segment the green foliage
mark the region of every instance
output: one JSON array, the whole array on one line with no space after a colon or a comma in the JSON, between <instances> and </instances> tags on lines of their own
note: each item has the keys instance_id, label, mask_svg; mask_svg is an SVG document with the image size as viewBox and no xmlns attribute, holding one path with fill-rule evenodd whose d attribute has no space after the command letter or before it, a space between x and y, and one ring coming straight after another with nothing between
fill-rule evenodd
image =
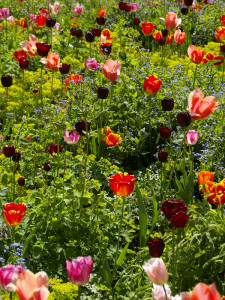
<instances>
[{"instance_id":1,"label":"green foliage","mask_svg":"<svg viewBox=\"0 0 225 300\"><path fill-rule=\"evenodd\" d=\"M61 299L64 300L76 299L77 298L78 290L78 286L75 284L70 283L72 282L63 283L61 279L50 279L49 284L50 295L48 299L51 300Z\"/></svg>"}]
</instances>

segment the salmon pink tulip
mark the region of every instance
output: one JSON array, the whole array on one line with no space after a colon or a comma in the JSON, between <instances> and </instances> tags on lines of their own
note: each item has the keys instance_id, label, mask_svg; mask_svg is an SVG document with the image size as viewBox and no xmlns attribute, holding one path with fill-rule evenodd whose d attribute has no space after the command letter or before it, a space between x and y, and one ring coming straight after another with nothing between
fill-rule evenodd
<instances>
[{"instance_id":1,"label":"salmon pink tulip","mask_svg":"<svg viewBox=\"0 0 225 300\"><path fill-rule=\"evenodd\" d=\"M29 36L29 41L25 41L20 44L23 48L23 50L27 52L30 57L35 57L37 53L37 49L36 44L38 42L37 37L31 34Z\"/></svg>"},{"instance_id":2,"label":"salmon pink tulip","mask_svg":"<svg viewBox=\"0 0 225 300\"><path fill-rule=\"evenodd\" d=\"M174 30L177 26L181 24L181 19L176 17L178 16L173 12L168 12L166 17L166 21L164 18L159 18L164 21L165 21L166 25L166 29L170 30Z\"/></svg>"},{"instance_id":3,"label":"salmon pink tulip","mask_svg":"<svg viewBox=\"0 0 225 300\"><path fill-rule=\"evenodd\" d=\"M3 290L8 291L15 292L16 288L16 283L19 277L23 270L23 269L21 266L17 265L12 265L8 264L1 268L0 269L0 286Z\"/></svg>"},{"instance_id":4,"label":"salmon pink tulip","mask_svg":"<svg viewBox=\"0 0 225 300\"><path fill-rule=\"evenodd\" d=\"M68 275L69 278L71 282L78 285L82 285L86 284L89 280L90 278L90 274L92 270L93 265L93 261L91 257L89 256L87 257L77 257L77 259L72 259L72 262L71 262L67 260L66 263L66 267Z\"/></svg>"},{"instance_id":5,"label":"salmon pink tulip","mask_svg":"<svg viewBox=\"0 0 225 300\"><path fill-rule=\"evenodd\" d=\"M188 54L192 62L196 64L200 64L203 60L204 54L204 50L202 50L193 45L190 45L188 49Z\"/></svg>"},{"instance_id":6,"label":"salmon pink tulip","mask_svg":"<svg viewBox=\"0 0 225 300\"><path fill-rule=\"evenodd\" d=\"M63 5L61 4L57 1L54 3L54 5L49 4L49 8L52 14L57 15L61 9Z\"/></svg>"},{"instance_id":7,"label":"salmon pink tulip","mask_svg":"<svg viewBox=\"0 0 225 300\"><path fill-rule=\"evenodd\" d=\"M145 271L150 280L151 281L155 284L160 285L164 285L168 280L169 276L167 270L163 261L161 258L151 258L143 267L143 268Z\"/></svg>"},{"instance_id":8,"label":"salmon pink tulip","mask_svg":"<svg viewBox=\"0 0 225 300\"><path fill-rule=\"evenodd\" d=\"M106 77L109 81L113 82L117 80L120 74L121 68L121 64L118 59L114 61L110 59L109 58L105 64L101 63L102 72L103 72Z\"/></svg>"},{"instance_id":9,"label":"salmon pink tulip","mask_svg":"<svg viewBox=\"0 0 225 300\"><path fill-rule=\"evenodd\" d=\"M58 53L56 53L50 52L47 57L47 59L45 58L43 58L39 61L45 64L50 71L55 71L59 68L60 62L60 57Z\"/></svg>"},{"instance_id":10,"label":"salmon pink tulip","mask_svg":"<svg viewBox=\"0 0 225 300\"><path fill-rule=\"evenodd\" d=\"M204 95L201 90L200 90L196 88L193 92L189 95L188 104L189 105L188 110L190 114L192 119L196 120L200 120L206 117L211 113L215 111L220 103L216 102L216 98L212 96L209 96L204 98Z\"/></svg>"},{"instance_id":11,"label":"salmon pink tulip","mask_svg":"<svg viewBox=\"0 0 225 300\"><path fill-rule=\"evenodd\" d=\"M174 39L175 43L179 45L183 44L186 38L186 34L185 32L181 32L181 30L180 29L176 30L176 31L174 35Z\"/></svg>"},{"instance_id":12,"label":"salmon pink tulip","mask_svg":"<svg viewBox=\"0 0 225 300\"><path fill-rule=\"evenodd\" d=\"M214 283L210 285L209 286L203 283L198 283L194 288L191 294L186 294L182 293L181 295L183 300L221 300L221 297Z\"/></svg>"},{"instance_id":13,"label":"salmon pink tulip","mask_svg":"<svg viewBox=\"0 0 225 300\"><path fill-rule=\"evenodd\" d=\"M16 285L17 285L16 292L20 300L29 300L27 299L33 300L37 300L35 299L42 300L47 300L49 295L48 287L49 285L49 279L46 273L42 271L36 274L34 274L30 271L26 270L23 270L23 271L19 277L19 278Z\"/></svg>"}]
</instances>

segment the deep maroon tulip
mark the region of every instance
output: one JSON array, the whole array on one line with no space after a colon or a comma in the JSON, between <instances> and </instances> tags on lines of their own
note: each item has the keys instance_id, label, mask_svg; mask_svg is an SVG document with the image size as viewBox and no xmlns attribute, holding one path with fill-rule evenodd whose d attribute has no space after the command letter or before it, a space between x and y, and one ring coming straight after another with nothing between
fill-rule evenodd
<instances>
[{"instance_id":1,"label":"deep maroon tulip","mask_svg":"<svg viewBox=\"0 0 225 300\"><path fill-rule=\"evenodd\" d=\"M163 36L166 37L167 37L169 30L168 29L164 29L162 30L161 31Z\"/></svg>"},{"instance_id":2,"label":"deep maroon tulip","mask_svg":"<svg viewBox=\"0 0 225 300\"><path fill-rule=\"evenodd\" d=\"M3 152L6 157L12 157L15 153L15 147L12 145L8 145L10 146L3 147Z\"/></svg>"},{"instance_id":3,"label":"deep maroon tulip","mask_svg":"<svg viewBox=\"0 0 225 300\"><path fill-rule=\"evenodd\" d=\"M187 6L191 6L193 4L193 0L184 0L184 4Z\"/></svg>"},{"instance_id":4,"label":"deep maroon tulip","mask_svg":"<svg viewBox=\"0 0 225 300\"><path fill-rule=\"evenodd\" d=\"M76 36L77 33L77 29L75 28L71 28L70 32L72 36Z\"/></svg>"},{"instance_id":5,"label":"deep maroon tulip","mask_svg":"<svg viewBox=\"0 0 225 300\"><path fill-rule=\"evenodd\" d=\"M184 212L182 211L180 211L171 215L170 220L172 224L175 228L183 228L186 224L190 216L188 215Z\"/></svg>"},{"instance_id":6,"label":"deep maroon tulip","mask_svg":"<svg viewBox=\"0 0 225 300\"><path fill-rule=\"evenodd\" d=\"M63 148L61 145L55 144L51 144L50 146L50 150L49 151L52 156L53 153L57 153L59 152L57 151L62 152Z\"/></svg>"},{"instance_id":7,"label":"deep maroon tulip","mask_svg":"<svg viewBox=\"0 0 225 300\"><path fill-rule=\"evenodd\" d=\"M76 36L77 38L81 38L83 35L83 33L81 29L72 28L71 31L70 30L72 36Z\"/></svg>"},{"instance_id":8,"label":"deep maroon tulip","mask_svg":"<svg viewBox=\"0 0 225 300\"><path fill-rule=\"evenodd\" d=\"M24 70L28 67L29 63L29 60L25 59L20 59L19 61L19 65L22 70Z\"/></svg>"},{"instance_id":9,"label":"deep maroon tulip","mask_svg":"<svg viewBox=\"0 0 225 300\"><path fill-rule=\"evenodd\" d=\"M37 53L42 57L47 56L51 48L51 45L48 44L43 42L37 42L36 45L37 49Z\"/></svg>"},{"instance_id":10,"label":"deep maroon tulip","mask_svg":"<svg viewBox=\"0 0 225 300\"><path fill-rule=\"evenodd\" d=\"M160 257L162 255L165 245L163 239L159 238L151 238L149 242L148 241L149 252L152 257Z\"/></svg>"},{"instance_id":11,"label":"deep maroon tulip","mask_svg":"<svg viewBox=\"0 0 225 300\"><path fill-rule=\"evenodd\" d=\"M49 171L50 171L52 167L51 166L50 164L46 162L44 165L44 170L48 172Z\"/></svg>"},{"instance_id":12,"label":"deep maroon tulip","mask_svg":"<svg viewBox=\"0 0 225 300\"><path fill-rule=\"evenodd\" d=\"M169 139L171 135L171 131L168 127L164 126L163 126L158 129L158 130L160 134L161 138L165 139Z\"/></svg>"},{"instance_id":13,"label":"deep maroon tulip","mask_svg":"<svg viewBox=\"0 0 225 300\"><path fill-rule=\"evenodd\" d=\"M97 17L96 22L97 20L97 24L101 26L105 24L106 20L104 17Z\"/></svg>"},{"instance_id":14,"label":"deep maroon tulip","mask_svg":"<svg viewBox=\"0 0 225 300\"><path fill-rule=\"evenodd\" d=\"M185 8L181 8L181 12L183 15L187 15L188 13L188 7L183 7Z\"/></svg>"},{"instance_id":15,"label":"deep maroon tulip","mask_svg":"<svg viewBox=\"0 0 225 300\"><path fill-rule=\"evenodd\" d=\"M60 73L63 74L68 74L70 69L70 64L62 63L59 68Z\"/></svg>"},{"instance_id":16,"label":"deep maroon tulip","mask_svg":"<svg viewBox=\"0 0 225 300\"><path fill-rule=\"evenodd\" d=\"M106 99L107 98L109 93L109 89L105 87L99 87L97 91L98 97L101 99Z\"/></svg>"},{"instance_id":17,"label":"deep maroon tulip","mask_svg":"<svg viewBox=\"0 0 225 300\"><path fill-rule=\"evenodd\" d=\"M21 153L17 152L15 153L14 154L12 158L13 161L15 162L19 162L19 161L21 158Z\"/></svg>"},{"instance_id":18,"label":"deep maroon tulip","mask_svg":"<svg viewBox=\"0 0 225 300\"><path fill-rule=\"evenodd\" d=\"M225 53L225 45L221 45L220 47L220 51L223 53Z\"/></svg>"},{"instance_id":19,"label":"deep maroon tulip","mask_svg":"<svg viewBox=\"0 0 225 300\"><path fill-rule=\"evenodd\" d=\"M127 4L125 4L124 7L124 11L129 12L131 11L131 6Z\"/></svg>"},{"instance_id":20,"label":"deep maroon tulip","mask_svg":"<svg viewBox=\"0 0 225 300\"><path fill-rule=\"evenodd\" d=\"M36 93L34 94L38 93L38 89L33 89L33 93Z\"/></svg>"},{"instance_id":21,"label":"deep maroon tulip","mask_svg":"<svg viewBox=\"0 0 225 300\"><path fill-rule=\"evenodd\" d=\"M86 135L82 132L85 131L87 130L88 132L90 129L90 124L88 121L86 126L86 124L82 119L82 121L78 121L75 125L76 132L81 135L84 136Z\"/></svg>"},{"instance_id":22,"label":"deep maroon tulip","mask_svg":"<svg viewBox=\"0 0 225 300\"><path fill-rule=\"evenodd\" d=\"M125 10L125 6L128 4L126 2L120 1L119 4L119 9L121 10Z\"/></svg>"},{"instance_id":23,"label":"deep maroon tulip","mask_svg":"<svg viewBox=\"0 0 225 300\"><path fill-rule=\"evenodd\" d=\"M12 76L8 75L2 75L1 80L1 84L2 82L3 87L10 87L12 84L13 79Z\"/></svg>"},{"instance_id":24,"label":"deep maroon tulip","mask_svg":"<svg viewBox=\"0 0 225 300\"><path fill-rule=\"evenodd\" d=\"M179 114L178 112L177 118L178 124L182 127L186 127L190 125L191 121L191 117L188 112L180 112Z\"/></svg>"},{"instance_id":25,"label":"deep maroon tulip","mask_svg":"<svg viewBox=\"0 0 225 300\"><path fill-rule=\"evenodd\" d=\"M20 177L18 180L19 187L20 186L24 186L25 184L25 178L24 177Z\"/></svg>"},{"instance_id":26,"label":"deep maroon tulip","mask_svg":"<svg viewBox=\"0 0 225 300\"><path fill-rule=\"evenodd\" d=\"M46 26L50 28L54 27L56 23L56 19L54 18L50 18L46 20Z\"/></svg>"},{"instance_id":27,"label":"deep maroon tulip","mask_svg":"<svg viewBox=\"0 0 225 300\"><path fill-rule=\"evenodd\" d=\"M110 44L102 44L104 45L100 45L100 51L105 55L110 55L112 49L112 45Z\"/></svg>"},{"instance_id":28,"label":"deep maroon tulip","mask_svg":"<svg viewBox=\"0 0 225 300\"><path fill-rule=\"evenodd\" d=\"M138 26L140 23L141 22L139 18L135 17L137 18L134 18L133 22L134 20L134 25Z\"/></svg>"},{"instance_id":29,"label":"deep maroon tulip","mask_svg":"<svg viewBox=\"0 0 225 300\"><path fill-rule=\"evenodd\" d=\"M158 41L159 45L164 46L166 42L166 38L164 37L161 38L160 37Z\"/></svg>"},{"instance_id":30,"label":"deep maroon tulip","mask_svg":"<svg viewBox=\"0 0 225 300\"><path fill-rule=\"evenodd\" d=\"M166 150L162 150L158 152L158 158L160 162L166 162L168 157L168 152Z\"/></svg>"},{"instance_id":31,"label":"deep maroon tulip","mask_svg":"<svg viewBox=\"0 0 225 300\"><path fill-rule=\"evenodd\" d=\"M161 100L162 107L164 111L172 111L174 107L174 100L171 98L167 98L167 97Z\"/></svg>"},{"instance_id":32,"label":"deep maroon tulip","mask_svg":"<svg viewBox=\"0 0 225 300\"><path fill-rule=\"evenodd\" d=\"M102 29L100 28L94 28L90 31L94 34L95 37L100 37L101 35L101 33Z\"/></svg>"},{"instance_id":33,"label":"deep maroon tulip","mask_svg":"<svg viewBox=\"0 0 225 300\"><path fill-rule=\"evenodd\" d=\"M183 200L165 200L160 208L161 211L163 212L167 219L170 219L172 215L179 212L183 212L186 213L187 211L187 206L188 205L184 204Z\"/></svg>"},{"instance_id":34,"label":"deep maroon tulip","mask_svg":"<svg viewBox=\"0 0 225 300\"><path fill-rule=\"evenodd\" d=\"M87 32L85 35L85 37L86 41L91 43L92 42L94 41L95 35L91 32Z\"/></svg>"}]
</instances>

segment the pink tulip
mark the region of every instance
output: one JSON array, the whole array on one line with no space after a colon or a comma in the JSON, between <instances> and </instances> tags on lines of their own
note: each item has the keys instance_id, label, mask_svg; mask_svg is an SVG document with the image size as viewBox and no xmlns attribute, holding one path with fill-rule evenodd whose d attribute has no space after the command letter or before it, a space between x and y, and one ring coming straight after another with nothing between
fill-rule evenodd
<instances>
[{"instance_id":1,"label":"pink tulip","mask_svg":"<svg viewBox=\"0 0 225 300\"><path fill-rule=\"evenodd\" d=\"M186 38L186 34L185 32L181 32L181 30L179 29L177 29L174 35L174 39L176 44L180 45L183 44Z\"/></svg>"},{"instance_id":2,"label":"pink tulip","mask_svg":"<svg viewBox=\"0 0 225 300\"><path fill-rule=\"evenodd\" d=\"M31 14L29 14L29 17L30 21L36 23L37 21L37 15Z\"/></svg>"},{"instance_id":3,"label":"pink tulip","mask_svg":"<svg viewBox=\"0 0 225 300\"><path fill-rule=\"evenodd\" d=\"M221 300L221 297L214 283L210 285L209 286L203 283L198 283L194 288L191 294L187 294L183 293L181 295L183 300Z\"/></svg>"},{"instance_id":4,"label":"pink tulip","mask_svg":"<svg viewBox=\"0 0 225 300\"><path fill-rule=\"evenodd\" d=\"M57 1L54 3L54 5L49 4L49 8L52 14L57 15L61 9L63 5L61 4Z\"/></svg>"},{"instance_id":5,"label":"pink tulip","mask_svg":"<svg viewBox=\"0 0 225 300\"><path fill-rule=\"evenodd\" d=\"M114 61L110 59L108 59L106 63L106 64L101 63L102 70L107 79L111 81L112 82L116 81L120 74L121 68L121 64L118 60Z\"/></svg>"},{"instance_id":6,"label":"pink tulip","mask_svg":"<svg viewBox=\"0 0 225 300\"><path fill-rule=\"evenodd\" d=\"M212 96L209 96L204 98L204 95L200 89L195 88L195 90L189 95L188 104L189 105L188 110L193 120L201 120L206 117L211 113L215 111L220 104L221 103L216 102L216 98Z\"/></svg>"},{"instance_id":7,"label":"pink tulip","mask_svg":"<svg viewBox=\"0 0 225 300\"><path fill-rule=\"evenodd\" d=\"M168 12L166 17L166 21L164 18L159 18L164 21L165 21L166 25L166 29L170 30L174 30L179 24L180 26L181 20L180 18L178 19L176 14L173 12Z\"/></svg>"},{"instance_id":8,"label":"pink tulip","mask_svg":"<svg viewBox=\"0 0 225 300\"><path fill-rule=\"evenodd\" d=\"M69 278L71 282L78 285L82 285L86 284L89 280L90 278L90 274L92 270L93 265L93 261L91 257L89 256L87 257L79 257L76 259L72 259L72 262L71 262L67 260L66 263L66 267L68 275Z\"/></svg>"},{"instance_id":9,"label":"pink tulip","mask_svg":"<svg viewBox=\"0 0 225 300\"><path fill-rule=\"evenodd\" d=\"M0 136L0 140L4 139L5 137L1 135Z\"/></svg>"},{"instance_id":10,"label":"pink tulip","mask_svg":"<svg viewBox=\"0 0 225 300\"><path fill-rule=\"evenodd\" d=\"M0 19L5 19L10 16L10 13L9 8L3 8L1 9L0 10Z\"/></svg>"},{"instance_id":11,"label":"pink tulip","mask_svg":"<svg viewBox=\"0 0 225 300\"><path fill-rule=\"evenodd\" d=\"M145 271L150 280L157 285L164 285L168 280L168 273L164 263L162 259L160 258L151 258L143 267L143 268Z\"/></svg>"},{"instance_id":12,"label":"pink tulip","mask_svg":"<svg viewBox=\"0 0 225 300\"><path fill-rule=\"evenodd\" d=\"M25 51L28 52L29 56L31 57L35 57L37 53L36 43L38 42L38 41L37 37L31 34L29 36L29 41L25 41L20 44Z\"/></svg>"},{"instance_id":13,"label":"pink tulip","mask_svg":"<svg viewBox=\"0 0 225 300\"><path fill-rule=\"evenodd\" d=\"M64 130L65 135L64 137L64 141L68 144L75 144L79 141L80 135L75 132L77 131L74 131L70 136L69 131L70 130L65 129L67 130Z\"/></svg>"},{"instance_id":14,"label":"pink tulip","mask_svg":"<svg viewBox=\"0 0 225 300\"><path fill-rule=\"evenodd\" d=\"M0 269L0 286L3 290L13 292L15 292L16 288L16 283L19 277L23 270L23 268L22 267L18 265L16 266L8 264L1 268Z\"/></svg>"},{"instance_id":15,"label":"pink tulip","mask_svg":"<svg viewBox=\"0 0 225 300\"><path fill-rule=\"evenodd\" d=\"M139 7L139 5L135 3L132 3L129 5L131 9L131 11L136 12L138 11Z\"/></svg>"},{"instance_id":16,"label":"pink tulip","mask_svg":"<svg viewBox=\"0 0 225 300\"><path fill-rule=\"evenodd\" d=\"M185 140L186 144L191 146L196 144L198 142L199 136L198 132L194 130L189 130L187 134L186 135Z\"/></svg>"},{"instance_id":17,"label":"pink tulip","mask_svg":"<svg viewBox=\"0 0 225 300\"><path fill-rule=\"evenodd\" d=\"M85 68L88 70L92 71L96 71L98 67L99 64L97 62L94 58L88 58L85 62Z\"/></svg>"},{"instance_id":18,"label":"pink tulip","mask_svg":"<svg viewBox=\"0 0 225 300\"><path fill-rule=\"evenodd\" d=\"M12 25L16 24L14 23L16 22L14 17L12 16L8 17L7 20L8 24L12 26Z\"/></svg>"},{"instance_id":19,"label":"pink tulip","mask_svg":"<svg viewBox=\"0 0 225 300\"><path fill-rule=\"evenodd\" d=\"M60 24L58 23L56 23L54 27L55 29L59 31L61 28Z\"/></svg>"},{"instance_id":20,"label":"pink tulip","mask_svg":"<svg viewBox=\"0 0 225 300\"><path fill-rule=\"evenodd\" d=\"M77 2L76 7L75 6L73 11L75 15L80 15L82 13L83 9L83 5L81 5L78 3Z\"/></svg>"},{"instance_id":21,"label":"pink tulip","mask_svg":"<svg viewBox=\"0 0 225 300\"><path fill-rule=\"evenodd\" d=\"M167 297L167 299L165 293L165 292L163 288L163 286L159 285L153 284L152 297L153 300L165 300L170 299L171 293L171 291L168 285L166 283L164 286L166 291Z\"/></svg>"},{"instance_id":22,"label":"pink tulip","mask_svg":"<svg viewBox=\"0 0 225 300\"><path fill-rule=\"evenodd\" d=\"M48 287L49 285L49 279L46 273L42 271L36 274L34 274L30 271L26 270L23 270L23 271L19 277L17 284L16 292L20 300L47 300L49 295Z\"/></svg>"}]
</instances>

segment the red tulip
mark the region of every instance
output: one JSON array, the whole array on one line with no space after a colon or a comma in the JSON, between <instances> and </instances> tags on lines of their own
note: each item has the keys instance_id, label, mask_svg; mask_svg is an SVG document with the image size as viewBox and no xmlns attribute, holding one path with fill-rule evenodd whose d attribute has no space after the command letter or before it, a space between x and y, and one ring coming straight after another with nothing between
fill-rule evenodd
<instances>
[{"instance_id":1,"label":"red tulip","mask_svg":"<svg viewBox=\"0 0 225 300\"><path fill-rule=\"evenodd\" d=\"M185 32L181 32L181 30L180 29L176 30L176 31L174 35L174 39L175 43L179 45L183 44L186 38L186 34Z\"/></svg>"},{"instance_id":2,"label":"red tulip","mask_svg":"<svg viewBox=\"0 0 225 300\"><path fill-rule=\"evenodd\" d=\"M110 177L109 180L110 186L113 191L116 195L122 196L126 196L132 193L134 189L135 179L134 175L130 175L127 173L118 173L115 175Z\"/></svg>"},{"instance_id":3,"label":"red tulip","mask_svg":"<svg viewBox=\"0 0 225 300\"><path fill-rule=\"evenodd\" d=\"M42 15L37 15L37 23L39 27L44 27L46 24L47 17Z\"/></svg>"},{"instance_id":4,"label":"red tulip","mask_svg":"<svg viewBox=\"0 0 225 300\"><path fill-rule=\"evenodd\" d=\"M143 84L144 89L147 94L152 95L157 93L162 83L162 81L158 79L155 75L151 75L151 76L148 77L150 78L146 78L144 82L144 86Z\"/></svg>"},{"instance_id":5,"label":"red tulip","mask_svg":"<svg viewBox=\"0 0 225 300\"><path fill-rule=\"evenodd\" d=\"M5 222L8 226L19 225L24 217L26 213L27 206L24 204L7 203L4 207L2 214Z\"/></svg>"},{"instance_id":6,"label":"red tulip","mask_svg":"<svg viewBox=\"0 0 225 300\"><path fill-rule=\"evenodd\" d=\"M202 62L204 55L204 50L202 50L193 45L190 45L188 49L188 54L192 62L196 64L200 64Z\"/></svg>"},{"instance_id":7,"label":"red tulip","mask_svg":"<svg viewBox=\"0 0 225 300\"><path fill-rule=\"evenodd\" d=\"M155 28L155 26L150 22L145 22L143 23L142 24L142 31L145 36L148 36L152 34Z\"/></svg>"}]
</instances>

